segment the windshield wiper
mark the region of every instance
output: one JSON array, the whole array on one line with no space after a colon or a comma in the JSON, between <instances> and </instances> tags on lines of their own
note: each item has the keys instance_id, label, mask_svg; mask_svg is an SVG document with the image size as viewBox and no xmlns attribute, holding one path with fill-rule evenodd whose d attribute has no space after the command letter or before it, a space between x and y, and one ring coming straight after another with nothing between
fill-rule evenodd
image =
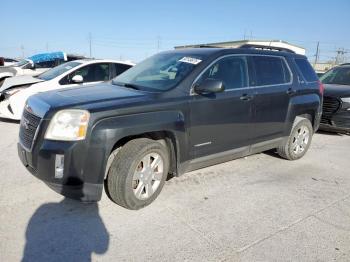
<instances>
[{"instance_id":1,"label":"windshield wiper","mask_svg":"<svg viewBox=\"0 0 350 262\"><path fill-rule=\"evenodd\" d=\"M140 87L136 85L129 83L125 83L113 81L112 83L116 85L119 85L124 87L131 88L136 90L140 90Z\"/></svg>"}]
</instances>

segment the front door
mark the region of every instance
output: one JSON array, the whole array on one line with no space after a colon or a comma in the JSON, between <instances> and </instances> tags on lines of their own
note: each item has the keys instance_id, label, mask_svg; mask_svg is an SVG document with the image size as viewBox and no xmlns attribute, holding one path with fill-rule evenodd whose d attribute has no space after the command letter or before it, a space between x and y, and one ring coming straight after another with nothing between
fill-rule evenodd
<instances>
[{"instance_id":1,"label":"front door","mask_svg":"<svg viewBox=\"0 0 350 262\"><path fill-rule=\"evenodd\" d=\"M67 87L72 87L80 85L95 84L110 80L110 74L109 63L93 63L95 64L90 64L77 69L68 75L62 78L59 82L59 84L66 88ZM72 78L76 75L80 75L83 79L83 83L79 84L72 82Z\"/></svg>"},{"instance_id":2,"label":"front door","mask_svg":"<svg viewBox=\"0 0 350 262\"><path fill-rule=\"evenodd\" d=\"M234 149L247 149L250 143L252 122L251 121L252 114L251 110L252 106L252 96L250 88L248 86L247 73L247 62L246 58L241 56L232 55L226 56L218 60L206 69L199 79L194 85L198 84L207 79L213 79L222 81L225 89L225 92L206 95L194 94L190 105L191 117L190 145L194 157L198 158Z\"/></svg>"}]
</instances>

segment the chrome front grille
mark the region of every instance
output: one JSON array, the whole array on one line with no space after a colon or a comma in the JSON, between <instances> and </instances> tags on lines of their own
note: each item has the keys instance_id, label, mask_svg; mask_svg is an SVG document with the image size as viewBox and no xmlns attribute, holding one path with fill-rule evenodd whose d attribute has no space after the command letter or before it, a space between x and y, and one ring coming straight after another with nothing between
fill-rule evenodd
<instances>
[{"instance_id":1,"label":"chrome front grille","mask_svg":"<svg viewBox=\"0 0 350 262\"><path fill-rule=\"evenodd\" d=\"M25 148L30 149L32 148L33 142L34 141L36 132L41 120L41 118L29 112L28 110L24 109L22 117L20 124L20 128L19 135L20 142Z\"/></svg>"}]
</instances>

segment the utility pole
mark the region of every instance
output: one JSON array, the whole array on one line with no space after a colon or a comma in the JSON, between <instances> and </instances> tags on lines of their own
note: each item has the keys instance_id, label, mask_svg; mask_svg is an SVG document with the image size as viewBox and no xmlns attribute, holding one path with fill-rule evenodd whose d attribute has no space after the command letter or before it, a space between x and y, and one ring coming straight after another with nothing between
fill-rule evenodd
<instances>
[{"instance_id":1,"label":"utility pole","mask_svg":"<svg viewBox=\"0 0 350 262\"><path fill-rule=\"evenodd\" d=\"M343 49L345 48L340 48L337 50L336 51L337 54L335 62L336 65L340 64L344 62L344 56L347 52Z\"/></svg>"},{"instance_id":2,"label":"utility pole","mask_svg":"<svg viewBox=\"0 0 350 262\"><path fill-rule=\"evenodd\" d=\"M315 57L314 68L318 62L319 56L319 42L317 42L317 45Z\"/></svg>"},{"instance_id":3,"label":"utility pole","mask_svg":"<svg viewBox=\"0 0 350 262\"><path fill-rule=\"evenodd\" d=\"M159 35L157 38L157 52L161 51L160 50L161 44L161 38Z\"/></svg>"},{"instance_id":4,"label":"utility pole","mask_svg":"<svg viewBox=\"0 0 350 262\"><path fill-rule=\"evenodd\" d=\"M92 37L90 32L89 35L89 52L90 56L89 54L90 58L92 58Z\"/></svg>"},{"instance_id":5,"label":"utility pole","mask_svg":"<svg viewBox=\"0 0 350 262\"><path fill-rule=\"evenodd\" d=\"M22 55L22 58L24 58L24 46L22 44L20 47Z\"/></svg>"}]
</instances>

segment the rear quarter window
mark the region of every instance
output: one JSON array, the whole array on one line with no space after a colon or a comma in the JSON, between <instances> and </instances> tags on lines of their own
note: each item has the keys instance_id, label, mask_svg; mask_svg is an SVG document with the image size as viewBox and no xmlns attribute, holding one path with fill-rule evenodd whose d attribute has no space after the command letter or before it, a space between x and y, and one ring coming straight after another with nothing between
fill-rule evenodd
<instances>
[{"instance_id":1,"label":"rear quarter window","mask_svg":"<svg viewBox=\"0 0 350 262\"><path fill-rule=\"evenodd\" d=\"M310 64L307 60L307 59L300 58L296 58L295 61L296 65L306 81L309 82L313 82L318 81L318 78L314 70Z\"/></svg>"}]
</instances>

